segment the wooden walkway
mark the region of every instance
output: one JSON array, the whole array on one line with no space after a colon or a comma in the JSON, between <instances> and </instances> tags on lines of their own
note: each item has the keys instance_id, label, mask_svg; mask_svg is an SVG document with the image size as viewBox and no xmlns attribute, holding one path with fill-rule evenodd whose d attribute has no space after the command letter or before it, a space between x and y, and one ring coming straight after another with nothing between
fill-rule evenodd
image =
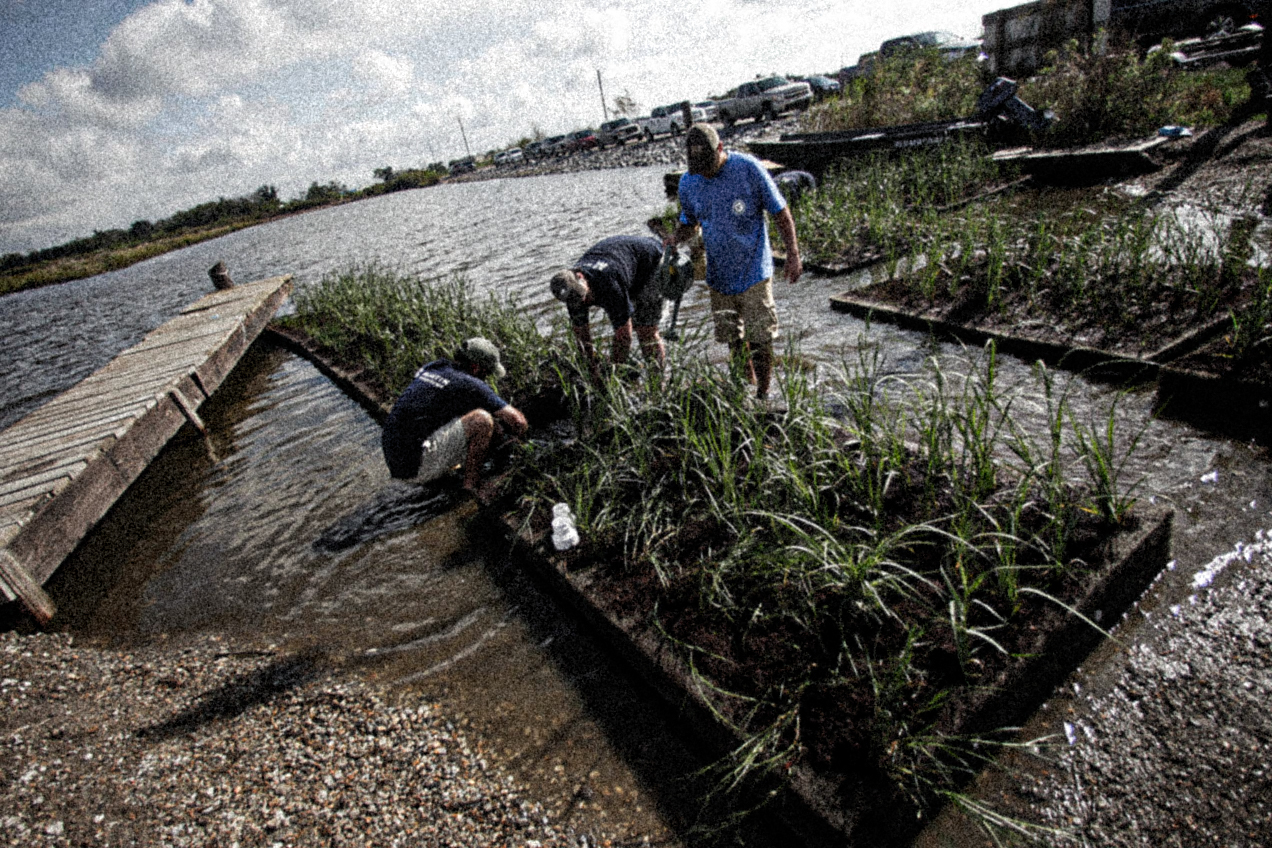
<instances>
[{"instance_id":1,"label":"wooden walkway","mask_svg":"<svg viewBox=\"0 0 1272 848\"><path fill-rule=\"evenodd\" d=\"M185 422L204 430L196 410L224 380L291 291L289 274L215 292L194 303L92 375L0 433L0 590L8 601L18 600L43 624L51 618L56 608L41 587Z\"/></svg>"}]
</instances>

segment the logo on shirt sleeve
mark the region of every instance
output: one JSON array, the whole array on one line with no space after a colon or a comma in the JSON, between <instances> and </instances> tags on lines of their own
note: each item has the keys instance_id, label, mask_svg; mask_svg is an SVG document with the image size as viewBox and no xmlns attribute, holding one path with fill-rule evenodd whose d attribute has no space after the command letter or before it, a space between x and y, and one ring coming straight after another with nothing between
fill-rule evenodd
<instances>
[{"instance_id":1,"label":"logo on shirt sleeve","mask_svg":"<svg viewBox=\"0 0 1272 848\"><path fill-rule=\"evenodd\" d=\"M741 216L746 214L747 208L746 202L741 198L737 198L732 205L732 211L735 216Z\"/></svg>"}]
</instances>

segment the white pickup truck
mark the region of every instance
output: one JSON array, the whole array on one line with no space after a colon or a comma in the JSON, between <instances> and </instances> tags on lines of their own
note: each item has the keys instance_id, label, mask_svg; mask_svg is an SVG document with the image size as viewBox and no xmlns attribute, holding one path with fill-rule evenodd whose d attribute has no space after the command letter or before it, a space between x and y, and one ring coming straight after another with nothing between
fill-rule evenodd
<instances>
[{"instance_id":1,"label":"white pickup truck","mask_svg":"<svg viewBox=\"0 0 1272 848\"><path fill-rule=\"evenodd\" d=\"M636 119L646 139L652 141L656 136L665 134L678 135L686 128L682 105L679 103L671 105L655 107L649 116ZM690 112L691 123L704 122L706 118L704 109L691 105Z\"/></svg>"},{"instance_id":2,"label":"white pickup truck","mask_svg":"<svg viewBox=\"0 0 1272 848\"><path fill-rule=\"evenodd\" d=\"M771 120L784 111L807 108L813 101L811 86L805 82L790 82L780 75L742 84L726 98L718 102L719 117L729 127L740 119Z\"/></svg>"}]
</instances>

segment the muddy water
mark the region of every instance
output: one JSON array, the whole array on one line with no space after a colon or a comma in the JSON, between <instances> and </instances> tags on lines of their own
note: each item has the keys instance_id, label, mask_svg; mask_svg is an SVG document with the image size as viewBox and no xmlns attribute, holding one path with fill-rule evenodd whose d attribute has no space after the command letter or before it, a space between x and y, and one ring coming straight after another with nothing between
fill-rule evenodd
<instances>
[{"instance_id":1,"label":"muddy water","mask_svg":"<svg viewBox=\"0 0 1272 848\"><path fill-rule=\"evenodd\" d=\"M222 632L286 647L308 645L404 694L424 693L479 730L490 750L561 817L587 827L660 838L683 831L701 797L689 775L702 762L631 682L476 525L472 507L455 508L447 495L392 483L381 465L376 424L308 364L279 349L259 344L207 407L208 441L184 432L60 573L51 588L61 607L59 626L100 640L148 640L191 633ZM99 278L0 299L0 321L13 328L0 343L0 424L8 423L95 368L209 288L205 270L222 258L239 281L292 272L301 287L351 263L373 261L434 276L461 270L476 288L517 293L544 324L555 314L542 281L598 238L615 233L641 233L644 219L662 209L661 169L652 168L470 184L397 194L261 226ZM1150 394L1122 395L1099 384L1061 374L1078 417L1097 425L1111 413L1140 447L1124 473L1142 498L1179 506L1190 557L1225 548L1267 523L1272 497L1264 501L1266 468L1258 452L1169 421L1153 421ZM778 307L795 355L828 377L840 363L878 352L890 372L915 372L934 354L951 370L978 354L884 325L870 325L829 311L827 298L863 280L807 276L795 286L777 282ZM1012 413L1025 426L1042 427L1045 412L1029 364L1004 358L1000 380L1019 396ZM705 333L706 299L697 291L681 306L680 327L688 336Z\"/></svg>"}]
</instances>

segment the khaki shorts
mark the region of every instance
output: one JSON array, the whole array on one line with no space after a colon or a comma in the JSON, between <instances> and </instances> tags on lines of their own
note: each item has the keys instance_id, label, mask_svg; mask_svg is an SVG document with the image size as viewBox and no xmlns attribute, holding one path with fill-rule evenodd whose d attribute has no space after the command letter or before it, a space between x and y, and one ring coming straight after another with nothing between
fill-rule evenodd
<instances>
[{"instance_id":1,"label":"khaki shorts","mask_svg":"<svg viewBox=\"0 0 1272 848\"><path fill-rule=\"evenodd\" d=\"M421 482L428 482L441 477L450 471L464 465L467 455L467 440L462 419L455 418L436 430L423 442L420 469L414 480Z\"/></svg>"},{"instance_id":2,"label":"khaki shorts","mask_svg":"<svg viewBox=\"0 0 1272 848\"><path fill-rule=\"evenodd\" d=\"M710 302L717 342L728 344L744 340L752 342L771 342L777 338L779 329L775 300L773 296L772 279L768 278L752 286L741 294L725 295L709 288Z\"/></svg>"}]
</instances>

